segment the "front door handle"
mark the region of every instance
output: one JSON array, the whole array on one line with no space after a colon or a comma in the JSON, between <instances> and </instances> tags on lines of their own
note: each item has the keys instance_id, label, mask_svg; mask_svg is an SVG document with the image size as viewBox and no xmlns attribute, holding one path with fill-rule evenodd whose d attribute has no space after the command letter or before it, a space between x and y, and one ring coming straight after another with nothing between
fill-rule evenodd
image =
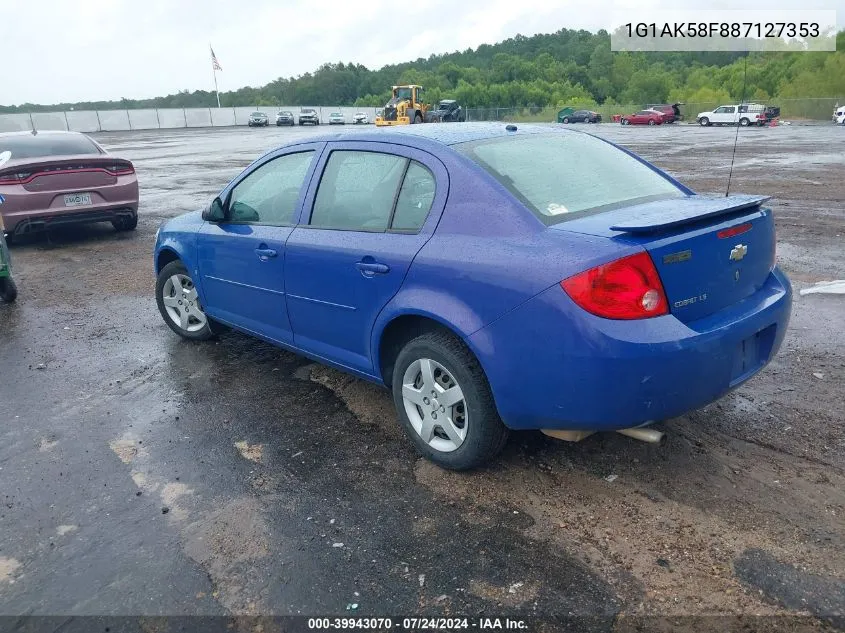
<instances>
[{"instance_id":1,"label":"front door handle","mask_svg":"<svg viewBox=\"0 0 845 633\"><path fill-rule=\"evenodd\" d=\"M390 270L389 266L385 264L376 262L361 261L356 263L357 268L361 271L363 275L370 277L376 274L387 274Z\"/></svg>"},{"instance_id":2,"label":"front door handle","mask_svg":"<svg viewBox=\"0 0 845 633\"><path fill-rule=\"evenodd\" d=\"M260 259L264 260L278 256L278 252L274 249L267 248L263 246L255 249L255 253L259 256Z\"/></svg>"}]
</instances>

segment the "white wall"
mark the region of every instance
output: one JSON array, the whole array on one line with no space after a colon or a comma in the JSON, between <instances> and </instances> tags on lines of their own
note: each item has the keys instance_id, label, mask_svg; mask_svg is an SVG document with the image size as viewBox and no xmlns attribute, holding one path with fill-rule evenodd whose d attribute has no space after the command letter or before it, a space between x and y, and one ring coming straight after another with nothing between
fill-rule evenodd
<instances>
[{"instance_id":1,"label":"white wall","mask_svg":"<svg viewBox=\"0 0 845 633\"><path fill-rule=\"evenodd\" d=\"M212 120L209 108L187 108L185 111L185 119L187 123L187 127L212 127Z\"/></svg>"},{"instance_id":2,"label":"white wall","mask_svg":"<svg viewBox=\"0 0 845 633\"><path fill-rule=\"evenodd\" d=\"M0 132L24 131L33 129L29 113L15 113L13 114L6 114L0 115Z\"/></svg>"},{"instance_id":3,"label":"white wall","mask_svg":"<svg viewBox=\"0 0 845 633\"><path fill-rule=\"evenodd\" d=\"M98 111L100 126L102 131L121 131L130 129L130 122L127 110L110 110L108 111Z\"/></svg>"},{"instance_id":4,"label":"white wall","mask_svg":"<svg viewBox=\"0 0 845 633\"><path fill-rule=\"evenodd\" d=\"M128 110L129 118L132 130L139 129L154 129L159 127L159 122L156 110L154 109L146 109L142 110Z\"/></svg>"},{"instance_id":5,"label":"white wall","mask_svg":"<svg viewBox=\"0 0 845 633\"><path fill-rule=\"evenodd\" d=\"M232 126L236 125L235 108L211 108L211 120L212 126Z\"/></svg>"},{"instance_id":6,"label":"white wall","mask_svg":"<svg viewBox=\"0 0 845 633\"><path fill-rule=\"evenodd\" d=\"M95 132L100 130L100 125L97 112L93 111L66 111L68 125L68 129L72 131L85 132ZM0 116L1 121L3 115Z\"/></svg>"},{"instance_id":7,"label":"white wall","mask_svg":"<svg viewBox=\"0 0 845 633\"><path fill-rule=\"evenodd\" d=\"M249 115L257 110L267 114L272 126L275 122L275 116L281 109L292 112L297 121L302 107L316 108L322 124L327 124L331 113L339 110L344 116L345 122L351 124L355 112L365 112L373 123L377 108L372 107L306 106L245 106L229 108L187 108L80 111L0 114L0 132L22 131L34 129L45 130L66 130L86 132L179 128L190 127L209 127L247 125Z\"/></svg>"},{"instance_id":8,"label":"white wall","mask_svg":"<svg viewBox=\"0 0 845 633\"><path fill-rule=\"evenodd\" d=\"M32 113L32 121L36 130L67 130L67 122L63 112L42 112L40 113Z\"/></svg>"}]
</instances>

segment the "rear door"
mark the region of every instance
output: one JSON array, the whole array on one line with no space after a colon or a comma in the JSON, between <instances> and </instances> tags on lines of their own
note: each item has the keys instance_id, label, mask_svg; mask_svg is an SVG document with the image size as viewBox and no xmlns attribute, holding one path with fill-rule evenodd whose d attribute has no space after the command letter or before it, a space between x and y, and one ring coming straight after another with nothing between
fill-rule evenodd
<instances>
[{"instance_id":1,"label":"rear door","mask_svg":"<svg viewBox=\"0 0 845 633\"><path fill-rule=\"evenodd\" d=\"M322 143L297 146L258 165L242 178L225 196L226 219L219 223L205 222L198 235L198 259L206 311L209 315L273 340L292 343L292 335L285 300L285 243L293 230L307 184Z\"/></svg>"},{"instance_id":2,"label":"rear door","mask_svg":"<svg viewBox=\"0 0 845 633\"><path fill-rule=\"evenodd\" d=\"M318 184L315 179L308 194L300 223L287 241L285 274L288 306L295 346L366 374L373 371L370 346L372 328L377 315L399 289L415 256L432 234L444 206L448 189L448 176L441 162L427 153L411 148L380 143L345 142L329 144L318 169L323 172Z\"/></svg>"}]
</instances>

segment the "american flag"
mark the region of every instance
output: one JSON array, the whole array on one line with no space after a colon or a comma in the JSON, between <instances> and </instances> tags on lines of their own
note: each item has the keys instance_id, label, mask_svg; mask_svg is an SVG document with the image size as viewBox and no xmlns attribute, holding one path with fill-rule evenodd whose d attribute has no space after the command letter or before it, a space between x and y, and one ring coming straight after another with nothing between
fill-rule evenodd
<instances>
[{"instance_id":1,"label":"american flag","mask_svg":"<svg viewBox=\"0 0 845 633\"><path fill-rule=\"evenodd\" d=\"M210 47L212 63L213 69L216 70L222 71L222 68L218 61L218 60L213 50L214 49Z\"/></svg>"}]
</instances>

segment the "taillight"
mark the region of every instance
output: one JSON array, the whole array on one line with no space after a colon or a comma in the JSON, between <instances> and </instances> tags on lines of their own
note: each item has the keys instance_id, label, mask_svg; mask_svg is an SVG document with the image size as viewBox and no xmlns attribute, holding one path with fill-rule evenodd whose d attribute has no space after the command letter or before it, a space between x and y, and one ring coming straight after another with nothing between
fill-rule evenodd
<instances>
[{"instance_id":1,"label":"taillight","mask_svg":"<svg viewBox=\"0 0 845 633\"><path fill-rule=\"evenodd\" d=\"M604 318L627 320L648 318L668 314L669 307L663 286L649 253L641 252L588 270L560 282L561 286L575 303L588 312Z\"/></svg>"},{"instance_id":2,"label":"taillight","mask_svg":"<svg viewBox=\"0 0 845 633\"><path fill-rule=\"evenodd\" d=\"M113 165L106 167L107 171L114 175L118 176L125 175L130 175L135 173L133 165L130 163L128 164L119 164Z\"/></svg>"},{"instance_id":3,"label":"taillight","mask_svg":"<svg viewBox=\"0 0 845 633\"><path fill-rule=\"evenodd\" d=\"M28 177L30 175L27 173L20 174L18 173L9 173L7 174L0 175L0 185L11 185L20 184L24 178Z\"/></svg>"}]
</instances>

